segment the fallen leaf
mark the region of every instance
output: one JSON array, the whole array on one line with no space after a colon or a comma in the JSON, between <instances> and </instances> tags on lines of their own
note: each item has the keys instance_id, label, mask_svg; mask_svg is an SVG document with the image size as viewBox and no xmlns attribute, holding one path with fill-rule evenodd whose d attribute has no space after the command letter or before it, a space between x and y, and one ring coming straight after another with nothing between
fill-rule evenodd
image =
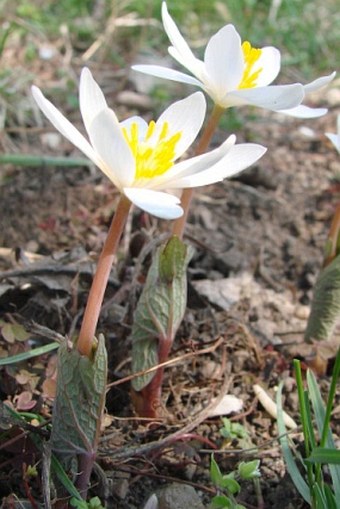
<instances>
[{"instance_id":1,"label":"fallen leaf","mask_svg":"<svg viewBox=\"0 0 340 509\"><path fill-rule=\"evenodd\" d=\"M28 391L23 391L21 394L17 395L13 398L13 401L17 410L25 411L30 410L35 406L37 402L34 400L32 400L32 393Z\"/></svg>"}]
</instances>

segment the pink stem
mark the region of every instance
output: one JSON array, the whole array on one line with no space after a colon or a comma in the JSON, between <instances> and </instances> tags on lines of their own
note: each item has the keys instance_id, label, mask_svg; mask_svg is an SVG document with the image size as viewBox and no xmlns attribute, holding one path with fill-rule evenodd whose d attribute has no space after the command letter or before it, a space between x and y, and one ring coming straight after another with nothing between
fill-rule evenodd
<instances>
[{"instance_id":1,"label":"pink stem","mask_svg":"<svg viewBox=\"0 0 340 509\"><path fill-rule=\"evenodd\" d=\"M131 205L131 203L123 194L120 199L98 262L97 268L90 291L77 343L77 348L80 354L90 357L93 349L95 338L95 334L102 304L107 284L110 274L116 250L118 246L128 215Z\"/></svg>"},{"instance_id":2,"label":"pink stem","mask_svg":"<svg viewBox=\"0 0 340 509\"><path fill-rule=\"evenodd\" d=\"M205 152L217 127L220 118L224 111L223 108L215 104L207 124L205 128L195 151L195 155L199 155ZM188 215L190 205L193 197L194 191L191 187L183 191L181 199L181 205L184 212L182 216L175 221L173 225L172 234L177 236L178 238L182 239Z\"/></svg>"}]
</instances>

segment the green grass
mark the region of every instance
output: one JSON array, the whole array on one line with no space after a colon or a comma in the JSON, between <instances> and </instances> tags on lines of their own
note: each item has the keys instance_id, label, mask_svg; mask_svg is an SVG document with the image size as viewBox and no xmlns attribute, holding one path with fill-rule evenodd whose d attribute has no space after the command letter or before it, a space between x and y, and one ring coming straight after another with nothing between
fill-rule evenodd
<instances>
[{"instance_id":1,"label":"green grass","mask_svg":"<svg viewBox=\"0 0 340 509\"><path fill-rule=\"evenodd\" d=\"M334 69L338 60L338 35L340 31L340 13L337 0L316 0L312 2L308 0L283 0L276 12L273 8L271 0L229 0L212 2L189 0L184 3L178 0L168 0L167 4L170 13L178 25L184 36L192 43L192 47L197 49L198 54L202 53L208 38L224 24L233 23L241 34L242 39L250 40L254 46L272 45L276 46L282 51L284 63L292 67L290 73L297 73L309 79L321 72L327 73ZM155 1L150 9L146 0L131 0L128 4L129 8L142 16L148 15L159 19L161 0ZM148 30L148 41L161 36L153 29Z\"/></svg>"},{"instance_id":2,"label":"green grass","mask_svg":"<svg viewBox=\"0 0 340 509\"><path fill-rule=\"evenodd\" d=\"M285 62L309 76L315 75L320 71L327 72L335 67L338 60L337 45L340 28L340 13L337 0L282 0L277 10L273 10L273 0L218 0L210 2L203 0L167 0L168 9L183 33L199 51L204 48L207 39L219 28L230 21L235 24L243 39L248 39L255 45L272 44L282 49ZM107 0L99 18L95 8L96 3L92 0L21 0L14 2L7 0L0 0L0 21L8 21L3 36L11 38L11 34L19 31L21 35L26 31L40 32L49 38L58 37L61 24L67 24L72 31L73 40L77 39L84 45L89 44L101 33L112 13L117 17L133 13L139 18L153 18L160 22L161 0L156 0L151 3L147 0L127 0L120 2ZM147 36L142 42L146 45L152 45L161 41L166 52L167 40L160 23L159 28L152 25L146 30ZM137 42L141 28L128 28L129 37L135 37ZM6 35L8 28L11 33Z\"/></svg>"},{"instance_id":3,"label":"green grass","mask_svg":"<svg viewBox=\"0 0 340 509\"><path fill-rule=\"evenodd\" d=\"M295 360L294 365L303 437L303 452L294 456L293 447L289 442L283 420L281 395L282 391L282 382L280 385L277 398L278 412L278 425L281 446L287 469L296 488L305 501L314 509L340 509L340 452L336 448L331 429L331 413L334 405L337 385L340 372L340 349L336 357L326 404L324 404L317 381L312 371L307 370L306 383L306 389L303 381L300 361Z\"/></svg>"},{"instance_id":4,"label":"green grass","mask_svg":"<svg viewBox=\"0 0 340 509\"><path fill-rule=\"evenodd\" d=\"M20 0L14 2L10 0L0 0L0 61L0 101L5 106L1 119L3 125L10 127L30 123L31 106L29 100L29 88L41 66L39 54L42 45L56 46L61 53L65 52L64 44L68 39L74 57L80 57L107 29L114 20L132 18L136 21L136 26L117 26L113 34L105 40L100 52L92 57L88 63L101 61L112 68L128 68L135 54L144 52L161 57L167 54L168 40L161 23L161 0L150 1L146 0L104 0L102 9L98 11L98 2L92 0ZM211 2L204 0L167 0L169 11L198 57L202 57L207 41L219 28L228 23L234 23L244 40L250 40L254 46L275 45L281 50L283 63L280 82L306 82L335 69L338 61L338 34L340 30L340 13L337 0L282 0L277 11L272 11L273 0L215 0ZM70 109L77 108L77 85L71 62L70 71L62 66L57 72L57 76L65 75L62 81L67 84L67 96ZM169 92L165 82L161 84L164 92L155 93L155 104L169 102L177 92ZM20 55L14 74L12 58L7 59L6 48ZM61 91L65 102L65 91L53 90L54 103ZM68 26L68 35L61 36L61 29ZM153 21L148 25L142 24L145 19Z\"/></svg>"}]
</instances>

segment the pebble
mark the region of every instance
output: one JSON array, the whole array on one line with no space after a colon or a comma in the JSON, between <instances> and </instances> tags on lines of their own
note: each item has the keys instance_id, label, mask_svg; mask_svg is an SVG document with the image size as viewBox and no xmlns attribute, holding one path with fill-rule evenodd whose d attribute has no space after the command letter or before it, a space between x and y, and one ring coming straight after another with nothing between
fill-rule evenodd
<instances>
[{"instance_id":1,"label":"pebble","mask_svg":"<svg viewBox=\"0 0 340 509\"><path fill-rule=\"evenodd\" d=\"M205 509L205 508L199 496L193 487L189 485L178 483L173 483L161 489L157 492L158 504L158 509L183 509L187 508L194 509Z\"/></svg>"},{"instance_id":2,"label":"pebble","mask_svg":"<svg viewBox=\"0 0 340 509\"><path fill-rule=\"evenodd\" d=\"M295 317L301 320L307 320L310 313L310 308L309 306L299 305L296 308L294 313Z\"/></svg>"}]
</instances>

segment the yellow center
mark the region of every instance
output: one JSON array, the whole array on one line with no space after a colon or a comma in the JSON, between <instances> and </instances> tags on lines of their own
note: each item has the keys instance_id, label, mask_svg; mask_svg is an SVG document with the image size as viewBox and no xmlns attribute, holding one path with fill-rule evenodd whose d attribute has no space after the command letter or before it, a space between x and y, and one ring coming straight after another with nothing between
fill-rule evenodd
<instances>
[{"instance_id":1,"label":"yellow center","mask_svg":"<svg viewBox=\"0 0 340 509\"><path fill-rule=\"evenodd\" d=\"M169 126L167 121L163 123L159 136L151 140L154 133L156 125L154 121L150 121L144 140L140 140L138 124L134 122L130 125L129 130L123 127L123 134L130 147L136 162L136 167L135 180L146 179L151 179L162 175L170 169L174 164L175 150L176 145L181 137L181 131L169 137Z\"/></svg>"},{"instance_id":2,"label":"yellow center","mask_svg":"<svg viewBox=\"0 0 340 509\"><path fill-rule=\"evenodd\" d=\"M263 69L264 68L259 68L255 71L252 70L254 66L260 57L262 52L262 49L253 48L248 41L244 41L242 45L243 54L244 56L245 66L241 82L238 88L241 89L252 88L256 87L258 78Z\"/></svg>"}]
</instances>

